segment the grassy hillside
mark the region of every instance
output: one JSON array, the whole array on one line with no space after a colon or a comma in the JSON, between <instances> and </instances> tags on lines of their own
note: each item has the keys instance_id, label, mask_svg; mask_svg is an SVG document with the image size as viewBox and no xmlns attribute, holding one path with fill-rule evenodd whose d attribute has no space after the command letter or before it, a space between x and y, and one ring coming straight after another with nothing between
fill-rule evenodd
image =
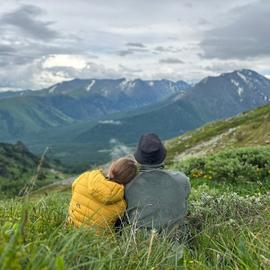
<instances>
[{"instance_id":1,"label":"grassy hillside","mask_svg":"<svg viewBox=\"0 0 270 270\"><path fill-rule=\"evenodd\" d=\"M270 239L269 235L270 225L270 147L258 148L253 147L222 151L215 155L208 156L202 159L193 159L171 165L176 170L184 170L191 180L192 190L189 202L189 213L186 219L184 230L173 235L135 230L128 226L120 233L107 232L103 235L97 235L93 229L75 229L65 223L71 195L66 186L49 186L53 192L48 194L48 187L44 197L42 189L36 192L32 196L21 199L0 199L0 269L125 269L222 269L257 269L268 270L270 266Z\"/></svg>"},{"instance_id":2,"label":"grassy hillside","mask_svg":"<svg viewBox=\"0 0 270 270\"><path fill-rule=\"evenodd\" d=\"M188 157L204 155L210 153L216 152L229 147L236 147L264 145L270 145L270 105L265 105L254 110L243 113L235 117L207 124L198 129L194 130L174 139L167 141L168 154L167 161L168 164L172 164L173 162L188 158Z\"/></svg>"},{"instance_id":3,"label":"grassy hillside","mask_svg":"<svg viewBox=\"0 0 270 270\"><path fill-rule=\"evenodd\" d=\"M1 201L0 214L0 269L133 269L244 269L258 269L267 270L270 266L270 240L269 236L270 222L270 198L269 193L260 194L245 188L245 184L238 184L245 195L239 195L234 192L229 192L221 187L216 188L214 184L209 186L203 185L193 187L189 204L190 212L186 221L186 230L177 236L167 235L159 235L155 232L135 231L128 227L123 230L121 234L106 233L98 236L92 229L83 229L77 230L65 224L68 206L70 198L70 193L59 193L30 200L11 200Z\"/></svg>"},{"instance_id":4,"label":"grassy hillside","mask_svg":"<svg viewBox=\"0 0 270 270\"><path fill-rule=\"evenodd\" d=\"M46 99L36 96L26 96L22 97L18 96L18 97L3 99L0 100L0 128L1 132L0 137L1 140L10 140L14 138L21 138L27 134L30 135L39 131L42 129L59 126L73 122L73 119L56 108L46 101Z\"/></svg>"},{"instance_id":5,"label":"grassy hillside","mask_svg":"<svg viewBox=\"0 0 270 270\"><path fill-rule=\"evenodd\" d=\"M269 116L270 106L268 105L227 120L212 123L178 138L168 142L169 169L184 171L190 178L192 189L189 201L189 210L184 229L173 235L137 230L127 226L120 234L109 231L99 235L92 229L76 229L66 224L67 212L71 194L66 185L51 185L44 189L40 189L30 197L0 200L0 269L118 269L182 269L223 270L227 269L270 270L270 146L266 146L269 136ZM203 145L203 157L179 159L179 155L199 145ZM244 132L245 136L239 136L237 132ZM208 140L217 142L214 146ZM257 143L264 146L255 146Z\"/></svg>"},{"instance_id":6,"label":"grassy hillside","mask_svg":"<svg viewBox=\"0 0 270 270\"><path fill-rule=\"evenodd\" d=\"M41 158L32 154L21 142L14 144L10 144L0 143L0 192L1 196L11 196L18 195L22 190L25 186L30 184L33 177L36 177L35 189L53 182L61 179L66 176L57 170L62 169L61 165L58 163L52 162L46 159L41 160ZM42 168L39 169L40 162L42 162Z\"/></svg>"}]
</instances>

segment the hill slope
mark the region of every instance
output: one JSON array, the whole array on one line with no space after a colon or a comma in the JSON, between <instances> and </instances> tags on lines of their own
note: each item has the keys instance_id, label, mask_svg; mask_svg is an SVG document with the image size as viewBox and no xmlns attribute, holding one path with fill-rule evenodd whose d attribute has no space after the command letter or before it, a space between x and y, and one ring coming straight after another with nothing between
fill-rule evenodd
<instances>
[{"instance_id":1,"label":"hill slope","mask_svg":"<svg viewBox=\"0 0 270 270\"><path fill-rule=\"evenodd\" d=\"M42 164L42 169L37 174L37 168L41 158L33 154L27 149L23 143L17 142L16 144L12 144L0 143L0 194L8 196L9 195L17 195L27 183L28 185L35 174L37 176L36 187L39 187L53 182L53 181L61 179L64 176L56 169L63 169L59 163L49 161L48 159L45 159Z\"/></svg>"},{"instance_id":2,"label":"hill slope","mask_svg":"<svg viewBox=\"0 0 270 270\"><path fill-rule=\"evenodd\" d=\"M28 96L22 97L18 96L18 97L9 98L0 100L0 128L1 132L0 137L1 140L10 140L14 139L19 138L27 134L31 134L50 127L60 126L66 124L74 122L72 118L62 112L43 98L34 96Z\"/></svg>"},{"instance_id":3,"label":"hill slope","mask_svg":"<svg viewBox=\"0 0 270 270\"><path fill-rule=\"evenodd\" d=\"M194 156L204 155L208 153L213 153L228 147L236 147L264 145L270 145L270 105L265 105L254 110L242 113L240 115L227 119L207 124L196 130L188 132L182 136L176 138L168 141L166 143L168 150L168 164L172 163L179 160Z\"/></svg>"}]
</instances>

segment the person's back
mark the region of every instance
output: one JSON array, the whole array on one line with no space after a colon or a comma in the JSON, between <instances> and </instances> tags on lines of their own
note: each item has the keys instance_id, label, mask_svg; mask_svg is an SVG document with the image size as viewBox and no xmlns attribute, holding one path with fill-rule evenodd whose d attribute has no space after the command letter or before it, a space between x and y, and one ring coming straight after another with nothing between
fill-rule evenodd
<instances>
[{"instance_id":1,"label":"person's back","mask_svg":"<svg viewBox=\"0 0 270 270\"><path fill-rule=\"evenodd\" d=\"M181 225L182 224L187 211L187 202L190 191L190 183L188 178L183 173L164 170L162 164L166 154L166 150L161 147L161 150L157 150L153 145L158 144L157 137L154 137L154 143L151 137L154 134L146 134L145 136L141 141L135 154L135 158L139 163L143 163L140 169L140 173L135 177L133 181L128 184L125 189L125 197L128 204L128 208L126 214L129 222L137 227L140 227L149 229L154 228L158 230L165 228L169 229L176 225ZM149 161L152 163L159 163L157 164L145 164ZM150 149L147 154L147 149ZM155 161L155 156L157 157Z\"/></svg>"},{"instance_id":2,"label":"person's back","mask_svg":"<svg viewBox=\"0 0 270 270\"><path fill-rule=\"evenodd\" d=\"M69 209L68 223L74 224L77 227L85 226L90 227L94 227L100 231L103 229L112 229L117 219L123 216L126 209L126 203L124 199L124 186L136 176L137 170L136 164L133 160L125 158L121 158L111 164L107 178L100 169L86 172L82 174L76 179L72 185L72 196Z\"/></svg>"},{"instance_id":3,"label":"person's back","mask_svg":"<svg viewBox=\"0 0 270 270\"><path fill-rule=\"evenodd\" d=\"M125 210L126 206L124 198L124 186L115 182L110 181L106 178L101 170L94 170L82 174L75 180L72 186L72 196L69 208L69 216L68 221L77 227L86 226L99 228L106 228L112 226L119 216L122 216Z\"/></svg>"},{"instance_id":4,"label":"person's back","mask_svg":"<svg viewBox=\"0 0 270 270\"><path fill-rule=\"evenodd\" d=\"M176 172L171 172L158 168L153 169L151 166L143 166L142 170L139 174L126 188L125 194L128 204L127 215L131 223L136 224L137 227L152 228L160 229L163 228L170 228L176 224L182 224L187 211L187 201L190 190L190 186L188 178L183 174Z\"/></svg>"}]
</instances>

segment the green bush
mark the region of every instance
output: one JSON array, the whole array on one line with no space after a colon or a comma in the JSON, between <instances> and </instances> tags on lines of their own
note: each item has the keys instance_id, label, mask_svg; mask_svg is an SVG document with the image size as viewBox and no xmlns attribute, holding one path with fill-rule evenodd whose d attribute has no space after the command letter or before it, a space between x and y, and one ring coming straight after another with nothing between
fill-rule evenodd
<instances>
[{"instance_id":1,"label":"green bush","mask_svg":"<svg viewBox=\"0 0 270 270\"><path fill-rule=\"evenodd\" d=\"M203 178L211 180L221 181L240 182L238 181L264 182L270 178L270 147L255 147L251 148L239 148L227 150L206 157L194 158L184 161L176 165L177 169L184 171L190 178Z\"/></svg>"}]
</instances>

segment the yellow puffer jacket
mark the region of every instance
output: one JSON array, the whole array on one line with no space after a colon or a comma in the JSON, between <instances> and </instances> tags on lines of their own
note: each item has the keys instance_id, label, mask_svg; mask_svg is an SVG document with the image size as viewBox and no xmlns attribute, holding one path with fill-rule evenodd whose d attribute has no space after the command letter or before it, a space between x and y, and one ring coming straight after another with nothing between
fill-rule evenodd
<instances>
[{"instance_id":1,"label":"yellow puffer jacket","mask_svg":"<svg viewBox=\"0 0 270 270\"><path fill-rule=\"evenodd\" d=\"M69 221L79 228L81 225L90 226L95 226L98 228L107 228L113 226L118 218L123 216L126 209L126 203L124 199L124 186L115 182L108 180L99 169L90 172L86 172L79 176L74 182L72 186L72 197L69 208Z\"/></svg>"}]
</instances>

